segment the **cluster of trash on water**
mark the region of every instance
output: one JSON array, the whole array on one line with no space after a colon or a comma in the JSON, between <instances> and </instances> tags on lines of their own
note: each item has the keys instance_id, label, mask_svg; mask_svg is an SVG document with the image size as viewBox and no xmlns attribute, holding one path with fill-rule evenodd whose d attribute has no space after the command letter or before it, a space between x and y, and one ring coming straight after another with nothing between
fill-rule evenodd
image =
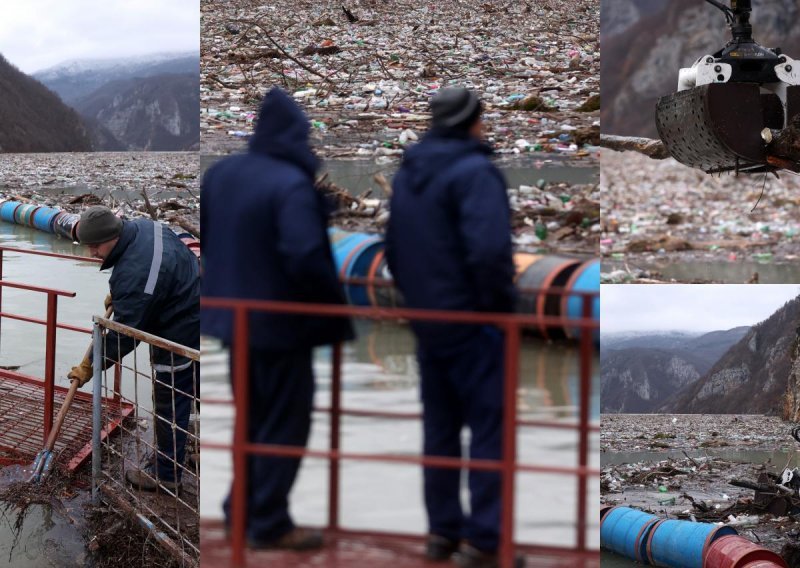
<instances>
[{"instance_id":1,"label":"cluster of trash on water","mask_svg":"<svg viewBox=\"0 0 800 568\"><path fill-rule=\"evenodd\" d=\"M196 153L125 153L4 154L0 154L0 199L59 208L64 211L76 215L91 205L103 204L129 218L145 216L155 218L180 228L197 237L200 233L199 158Z\"/></svg>"},{"instance_id":2,"label":"cluster of trash on water","mask_svg":"<svg viewBox=\"0 0 800 568\"><path fill-rule=\"evenodd\" d=\"M609 283L635 282L650 278L658 279L658 275L641 268L665 262L684 262L699 265L710 262L727 263L752 262L758 264L791 263L800 258L800 223L798 219L800 184L795 176L783 175L778 179L765 175L735 176L731 174L711 176L681 165L671 159L655 160L633 152L615 152L602 150L603 165L600 186L602 195L601 206L603 213L600 242L601 255L613 268L604 270L603 281ZM703 278L699 269L696 280Z\"/></svg>"},{"instance_id":3,"label":"cluster of trash on water","mask_svg":"<svg viewBox=\"0 0 800 568\"><path fill-rule=\"evenodd\" d=\"M793 437L787 424L776 417L696 415L603 415L601 427L601 501L604 506L625 506L646 513L654 519L672 519L733 529L746 540L773 553L780 553L790 566L800 550L800 470L797 466L797 438ZM626 556L619 547L604 542L603 547ZM704 567L718 564L697 564Z\"/></svg>"},{"instance_id":4,"label":"cluster of trash on water","mask_svg":"<svg viewBox=\"0 0 800 568\"><path fill-rule=\"evenodd\" d=\"M240 145L251 131L265 85L281 85L308 111L319 151L323 157L362 157L384 162L399 158L405 146L417 140L427 127L429 99L441 88L457 84L482 92L488 137L499 154L548 153L594 160L599 142L599 3L588 1L467 5L457 2L422 3L410 0L388 3L369 2L349 7L333 2L281 2L242 7L233 3L201 2L201 127L204 153L217 153Z\"/></svg>"}]
</instances>

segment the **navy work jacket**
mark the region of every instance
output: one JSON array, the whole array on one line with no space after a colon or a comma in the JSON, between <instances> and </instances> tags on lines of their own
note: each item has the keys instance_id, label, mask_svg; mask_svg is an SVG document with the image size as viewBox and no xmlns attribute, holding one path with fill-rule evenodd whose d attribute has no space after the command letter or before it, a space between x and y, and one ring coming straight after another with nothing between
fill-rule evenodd
<instances>
[{"instance_id":1,"label":"navy work jacket","mask_svg":"<svg viewBox=\"0 0 800 568\"><path fill-rule=\"evenodd\" d=\"M309 124L304 114L288 96L278 89L272 89L265 98L248 152L220 160L207 171L202 182L201 211L203 271L202 290L204 296L213 297L333 304L344 304L344 295L337 276L327 232L327 210L323 197L314 189L313 182L318 163L308 144ZM249 319L249 342L252 347L265 350L285 351L332 343L353 338L352 329L348 319L255 312ZM232 312L220 309L204 309L201 318L201 331L229 343L233 341Z\"/></svg>"},{"instance_id":2,"label":"navy work jacket","mask_svg":"<svg viewBox=\"0 0 800 568\"><path fill-rule=\"evenodd\" d=\"M390 218L387 232L386 253L390 269L408 307L428 309L487 312L510 312L515 306L514 271L510 224L510 212L504 177L488 158L492 150L477 139L433 129L419 143L408 150L400 169L394 178ZM422 347L454 346L478 330L471 326L411 322Z\"/></svg>"}]
</instances>

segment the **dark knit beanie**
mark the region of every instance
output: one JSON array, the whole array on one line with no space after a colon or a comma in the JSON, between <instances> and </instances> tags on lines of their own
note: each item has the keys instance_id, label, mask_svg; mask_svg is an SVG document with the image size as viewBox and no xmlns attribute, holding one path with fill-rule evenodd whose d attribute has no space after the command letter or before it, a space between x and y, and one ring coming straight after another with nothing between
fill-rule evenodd
<instances>
[{"instance_id":1,"label":"dark knit beanie","mask_svg":"<svg viewBox=\"0 0 800 568\"><path fill-rule=\"evenodd\" d=\"M82 212L77 229L77 236L80 243L85 245L100 244L111 240L119 236L122 230L122 220L115 216L109 208L102 206L93 206Z\"/></svg>"},{"instance_id":2,"label":"dark knit beanie","mask_svg":"<svg viewBox=\"0 0 800 568\"><path fill-rule=\"evenodd\" d=\"M478 119L482 110L480 101L475 93L463 87L442 89L431 99L432 123L433 127L468 130Z\"/></svg>"}]
</instances>

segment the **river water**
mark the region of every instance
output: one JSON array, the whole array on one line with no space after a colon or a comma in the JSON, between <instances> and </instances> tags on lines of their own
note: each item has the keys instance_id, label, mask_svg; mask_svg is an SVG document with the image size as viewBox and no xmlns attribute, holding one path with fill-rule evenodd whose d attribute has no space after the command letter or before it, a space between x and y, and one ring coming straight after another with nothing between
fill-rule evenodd
<instances>
[{"instance_id":1,"label":"river water","mask_svg":"<svg viewBox=\"0 0 800 568\"><path fill-rule=\"evenodd\" d=\"M343 374L343 407L351 409L420 412L417 372L413 337L407 327L395 324L359 322L357 341L345 346ZM417 465L371 464L344 461L341 474L341 521L346 528L424 533L426 526L421 490L421 470ZM528 340L523 347L519 409L524 417L568 422L576 420L578 389L578 352L575 346ZM518 475L516 499L517 518L516 535L519 541L568 547L574 540L576 478L567 475ZM416 455L421 448L421 429L418 422L346 417L342 426L342 444L344 451ZM568 466L577 464L577 435L572 431L524 427L517 438L521 463ZM327 463L322 460L305 460L291 500L292 513L300 524L324 526L327 508ZM231 476L231 462L228 453L203 449L201 517L218 519ZM230 398L226 353L215 341L203 340L201 391L204 397ZM203 441L229 443L232 435L232 407L205 404L201 412ZM315 373L318 378L317 406L329 406L329 350L321 349L315 353ZM599 484L596 478L589 479L589 545L599 547L598 516ZM325 414L315 414L310 448L324 450L328 448L329 424ZM599 436L591 436L591 467L599 467ZM595 372L591 412L593 423L598 421L599 399ZM596 372L598 361L596 356L592 365Z\"/></svg>"},{"instance_id":2,"label":"river water","mask_svg":"<svg viewBox=\"0 0 800 568\"><path fill-rule=\"evenodd\" d=\"M599 182L599 171L598 167L580 166L558 157L538 158L534 156L525 156L512 159L508 158L496 162L506 178L508 186L514 188L523 185L535 185L541 181L549 183L589 184ZM322 171L329 173L331 181L356 195L360 195L368 190L372 190L373 197L383 197L383 193L373 180L375 174L382 174L389 182L400 165L399 159L385 164L378 164L373 160L354 160L332 159L323 161ZM216 155L202 155L200 164L202 172L223 156Z\"/></svg>"},{"instance_id":3,"label":"river water","mask_svg":"<svg viewBox=\"0 0 800 568\"><path fill-rule=\"evenodd\" d=\"M16 568L75 568L87 566L86 554L80 530L81 507L85 495L63 500L72 520L48 506L31 505L21 521L17 510L0 501L0 566L12 566ZM11 281L76 292L75 298L58 298L58 321L90 329L92 316L104 312L103 299L107 293L109 273L99 272L99 264L9 252L3 252L3 279ZM18 367L20 372L43 378L45 330L44 326L3 318L0 330L0 365ZM0 245L25 249L88 256L86 248L31 228L0 222ZM56 353L56 384L68 387L67 372L80 361L90 341L90 336L66 330L57 330ZM45 319L46 298L43 294L11 288L2 288L2 311ZM139 402L150 401L149 385L139 384ZM140 365L148 360L146 348L140 347L136 354ZM123 376L123 393L132 396L132 383Z\"/></svg>"}]
</instances>

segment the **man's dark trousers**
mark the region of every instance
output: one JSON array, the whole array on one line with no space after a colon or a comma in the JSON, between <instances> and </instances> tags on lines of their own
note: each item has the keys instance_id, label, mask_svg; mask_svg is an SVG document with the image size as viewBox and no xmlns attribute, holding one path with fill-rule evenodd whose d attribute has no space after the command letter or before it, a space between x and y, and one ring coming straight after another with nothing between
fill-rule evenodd
<instances>
[{"instance_id":1,"label":"man's dark trousers","mask_svg":"<svg viewBox=\"0 0 800 568\"><path fill-rule=\"evenodd\" d=\"M255 443L305 447L310 433L314 386L311 349L278 352L250 349L248 438L250 442ZM289 514L288 497L298 472L301 460L297 458L285 458L254 456L248 458L247 478L247 537L253 540L275 540L295 528ZM225 499L224 510L228 527L232 521L230 514L231 495ZM233 362L231 362L231 381L234 376Z\"/></svg>"},{"instance_id":2,"label":"man's dark trousers","mask_svg":"<svg viewBox=\"0 0 800 568\"><path fill-rule=\"evenodd\" d=\"M461 433L462 425L468 425L471 432L470 455L471 459L500 460L502 453L503 354L503 337L496 329L487 327L481 329L470 339L450 349L417 347L421 374L421 392L424 409L424 453L431 456L462 457ZM493 554L498 548L500 515L500 472L474 471L469 472L469 486L471 499L471 514L465 518L460 501L460 485L461 473L460 469L424 468L425 501L429 520L429 532L455 541L465 539L481 551Z\"/></svg>"},{"instance_id":3,"label":"man's dark trousers","mask_svg":"<svg viewBox=\"0 0 800 568\"><path fill-rule=\"evenodd\" d=\"M174 372L157 372L154 391L156 422L156 444L158 449L156 462L158 479L171 482L182 479L180 466L184 464L185 450L188 426L193 404L199 397L199 382L200 370L198 362L193 362L187 368ZM173 432L172 426L173 420L178 428ZM174 414L173 411L173 391L174 393Z\"/></svg>"}]
</instances>

